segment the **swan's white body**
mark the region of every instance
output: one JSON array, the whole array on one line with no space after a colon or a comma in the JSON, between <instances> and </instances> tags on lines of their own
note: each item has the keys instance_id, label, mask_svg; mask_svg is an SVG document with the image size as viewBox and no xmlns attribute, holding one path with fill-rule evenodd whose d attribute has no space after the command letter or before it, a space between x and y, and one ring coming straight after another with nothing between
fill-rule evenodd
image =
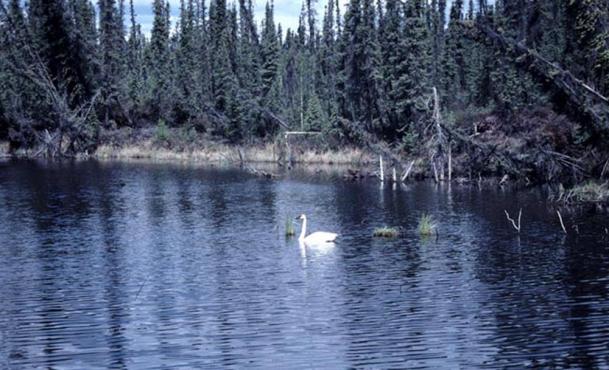
<instances>
[{"instance_id":1,"label":"swan's white body","mask_svg":"<svg viewBox=\"0 0 609 370\"><path fill-rule=\"evenodd\" d=\"M299 241L309 246L317 245L321 245L331 243L335 241L338 235L336 233L324 232L315 232L307 236L306 234L307 222L307 218L303 213L299 218L302 222L302 227L300 236Z\"/></svg>"}]
</instances>

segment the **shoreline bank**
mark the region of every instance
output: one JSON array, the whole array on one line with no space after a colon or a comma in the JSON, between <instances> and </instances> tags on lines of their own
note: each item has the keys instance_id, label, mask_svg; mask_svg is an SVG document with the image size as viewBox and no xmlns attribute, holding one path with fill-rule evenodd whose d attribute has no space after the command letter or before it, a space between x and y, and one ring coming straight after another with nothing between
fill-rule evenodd
<instances>
[{"instance_id":1,"label":"shoreline bank","mask_svg":"<svg viewBox=\"0 0 609 370\"><path fill-rule=\"evenodd\" d=\"M282 156L286 155L277 144L270 143L264 144L236 145L208 142L202 144L182 146L171 148L156 144L153 140L145 140L138 143L110 144L102 144L93 153L77 155L74 159L123 160L135 160L142 159L158 161L170 161L217 164L224 163L248 163L253 164L288 163L287 159ZM296 150L291 153L291 164L348 165L362 167L371 165L378 161L373 154L367 151L353 147L347 147L339 150L315 150L311 149L301 150ZM0 158L36 158L36 150L19 150L14 153L9 153L9 146L7 142L0 142Z\"/></svg>"},{"instance_id":2,"label":"shoreline bank","mask_svg":"<svg viewBox=\"0 0 609 370\"><path fill-rule=\"evenodd\" d=\"M142 143L116 146L112 145L101 145L90 157L102 160L117 159L135 159L168 160L213 163L280 163L288 161L282 157L282 151L274 144L242 145L232 145L215 143L202 146L174 149L164 147L156 145L151 141L146 141ZM355 148L347 148L340 150L304 150L292 154L291 163L298 164L350 165L363 166L371 164L373 160L373 155L363 150Z\"/></svg>"}]
</instances>

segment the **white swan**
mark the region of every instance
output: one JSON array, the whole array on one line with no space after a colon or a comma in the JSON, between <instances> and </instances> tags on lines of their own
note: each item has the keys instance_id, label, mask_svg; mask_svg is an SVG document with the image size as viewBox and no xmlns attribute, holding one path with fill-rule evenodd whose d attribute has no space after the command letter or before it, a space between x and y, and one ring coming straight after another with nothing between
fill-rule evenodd
<instances>
[{"instance_id":1,"label":"white swan","mask_svg":"<svg viewBox=\"0 0 609 370\"><path fill-rule=\"evenodd\" d=\"M315 232L307 236L306 237L307 220L306 215L303 214L295 219L302 221L302 227L300 236L298 240L308 246L325 244L334 242L338 235L336 233L324 232Z\"/></svg>"}]
</instances>

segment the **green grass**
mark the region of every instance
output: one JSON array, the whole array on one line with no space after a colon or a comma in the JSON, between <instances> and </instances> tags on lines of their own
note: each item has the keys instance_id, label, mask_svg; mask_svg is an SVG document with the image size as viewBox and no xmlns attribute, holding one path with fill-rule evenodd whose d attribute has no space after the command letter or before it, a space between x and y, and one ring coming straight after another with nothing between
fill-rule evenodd
<instances>
[{"instance_id":1,"label":"green grass","mask_svg":"<svg viewBox=\"0 0 609 370\"><path fill-rule=\"evenodd\" d=\"M288 237L292 237L296 235L292 219L292 217L288 216L286 217L285 226L285 236Z\"/></svg>"},{"instance_id":2,"label":"green grass","mask_svg":"<svg viewBox=\"0 0 609 370\"><path fill-rule=\"evenodd\" d=\"M433 235L434 231L436 230L437 226L432 216L427 214L424 214L420 217L418 227L417 229L420 236L428 236Z\"/></svg>"},{"instance_id":3,"label":"green grass","mask_svg":"<svg viewBox=\"0 0 609 370\"><path fill-rule=\"evenodd\" d=\"M374 237L387 238L394 238L398 237L401 233L399 229L400 228L392 227L385 226L383 227L379 227L374 229L373 235Z\"/></svg>"}]
</instances>

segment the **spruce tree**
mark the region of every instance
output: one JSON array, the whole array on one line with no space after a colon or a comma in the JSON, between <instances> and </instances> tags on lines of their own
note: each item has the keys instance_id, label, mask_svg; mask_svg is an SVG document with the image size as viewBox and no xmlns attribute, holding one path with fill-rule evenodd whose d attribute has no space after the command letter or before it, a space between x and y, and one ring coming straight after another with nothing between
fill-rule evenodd
<instances>
[{"instance_id":1,"label":"spruce tree","mask_svg":"<svg viewBox=\"0 0 609 370\"><path fill-rule=\"evenodd\" d=\"M170 29L168 5L161 0L154 0L153 5L153 12L154 16L152 29L146 57L149 68L147 76L148 100L147 105L151 108L150 115L153 120L158 119L168 120L171 108L168 99L167 92L170 86L170 76L168 76L170 65L169 43Z\"/></svg>"},{"instance_id":2,"label":"spruce tree","mask_svg":"<svg viewBox=\"0 0 609 370\"><path fill-rule=\"evenodd\" d=\"M572 61L571 66L577 75L591 83L604 93L609 95L609 2L596 0L583 0L579 1L568 1L566 10L567 22L569 26L567 30L568 39L568 53Z\"/></svg>"},{"instance_id":3,"label":"spruce tree","mask_svg":"<svg viewBox=\"0 0 609 370\"><path fill-rule=\"evenodd\" d=\"M30 24L30 30L33 37L32 44L48 71L54 83L67 92L71 104L77 105L86 101L93 95L95 87L94 82L87 78L87 69L89 71L88 58L85 54L85 47L80 43L80 39L76 37L77 32L75 23L68 12L67 4L62 0L32 0L29 4L28 20Z\"/></svg>"},{"instance_id":4,"label":"spruce tree","mask_svg":"<svg viewBox=\"0 0 609 370\"><path fill-rule=\"evenodd\" d=\"M345 14L344 27L341 40L341 56L342 80L339 84L341 91L340 104L342 115L349 120L363 123L365 129L372 132L378 129L380 117L379 98L379 87L378 78L380 74L378 70L379 60L379 52L375 24L376 15L375 8L372 0L351 0L347 13Z\"/></svg>"},{"instance_id":5,"label":"spruce tree","mask_svg":"<svg viewBox=\"0 0 609 370\"><path fill-rule=\"evenodd\" d=\"M455 0L451 5L448 29L446 34L445 49L442 55L442 83L438 88L440 88L443 105L451 107L461 99L460 105L462 106L466 103L463 95L466 88L465 59L465 49L464 42L466 37L462 22L463 12L463 0Z\"/></svg>"},{"instance_id":6,"label":"spruce tree","mask_svg":"<svg viewBox=\"0 0 609 370\"><path fill-rule=\"evenodd\" d=\"M100 32L101 77L103 101L102 99L103 110L102 114L104 122L104 126L108 127L111 115L118 110L119 103L122 98L121 94L124 89L121 85L123 81L124 39L122 30L123 26L123 21L118 7L114 0L99 0L99 6L100 18L99 22Z\"/></svg>"},{"instance_id":7,"label":"spruce tree","mask_svg":"<svg viewBox=\"0 0 609 370\"><path fill-rule=\"evenodd\" d=\"M401 42L403 42L403 23L404 21L403 10L399 0L386 0L383 20L380 24L379 34L381 54L381 70L384 104L385 108L384 112L386 119L385 135L394 135L401 122L401 118L396 108L398 103L402 98L398 91L394 89L396 83L400 77L398 66L405 61L407 51L402 48Z\"/></svg>"},{"instance_id":8,"label":"spruce tree","mask_svg":"<svg viewBox=\"0 0 609 370\"><path fill-rule=\"evenodd\" d=\"M398 77L393 88L393 95L396 102L396 109L403 127L409 136L421 134L423 121L427 111L426 97L430 95L431 90L429 73L430 69L430 39L426 22L426 6L424 0L408 0L405 5L405 16L403 34L399 47L407 52L398 64L396 73Z\"/></svg>"},{"instance_id":9,"label":"spruce tree","mask_svg":"<svg viewBox=\"0 0 609 370\"><path fill-rule=\"evenodd\" d=\"M195 24L196 20L195 9L193 0L181 0L180 7L179 40L176 52L176 79L178 98L176 101L177 107L177 123L188 120L195 115L198 96L196 82L197 71L195 62L197 57L196 53L195 30Z\"/></svg>"},{"instance_id":10,"label":"spruce tree","mask_svg":"<svg viewBox=\"0 0 609 370\"><path fill-rule=\"evenodd\" d=\"M261 42L262 54L262 92L263 96L267 96L277 77L278 69L278 60L279 46L275 26L273 12L273 6L267 1L265 12L264 26L262 30Z\"/></svg>"},{"instance_id":11,"label":"spruce tree","mask_svg":"<svg viewBox=\"0 0 609 370\"><path fill-rule=\"evenodd\" d=\"M336 100L337 96L336 94L337 74L338 70L336 53L337 55L336 34L337 26L335 20L335 0L329 0L327 5L326 5L322 31L322 38L319 52L318 53L319 62L318 63L321 76L319 88L322 108L328 117L335 117L337 114Z\"/></svg>"}]
</instances>

